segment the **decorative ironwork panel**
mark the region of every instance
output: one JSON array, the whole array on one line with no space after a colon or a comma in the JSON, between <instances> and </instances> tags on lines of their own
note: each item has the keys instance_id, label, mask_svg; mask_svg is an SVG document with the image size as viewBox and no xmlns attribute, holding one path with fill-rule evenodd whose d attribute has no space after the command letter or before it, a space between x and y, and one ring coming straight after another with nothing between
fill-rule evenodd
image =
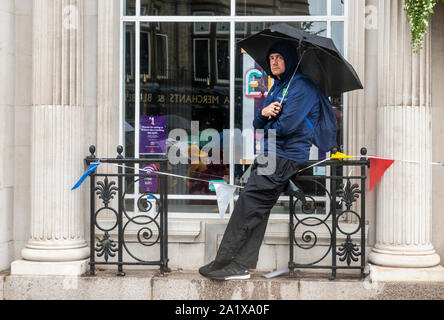
<instances>
[{"instance_id":1,"label":"decorative ironwork panel","mask_svg":"<svg viewBox=\"0 0 444 320\"><path fill-rule=\"evenodd\" d=\"M116 158L99 159L95 157L95 146L90 146L90 154L85 160L86 164L97 161L114 165L118 167L117 173L98 173L94 172L90 174L90 197L91 205L90 224L91 231L90 273L94 274L96 265L117 265L117 275L125 275L123 265L158 265L162 274L169 271L168 264L168 253L167 246L168 242L167 223L167 178L155 175L159 182L157 192L145 192L139 195L138 199L131 198L130 190L134 190L135 184L154 176L142 171L138 173L124 172L124 169L137 163L141 167L147 164L157 163L164 169L167 163L167 159L161 156L157 157L138 159L129 159L122 156L123 149L120 145L117 149L118 154ZM135 208L127 208L127 201L135 200ZM124 182L129 177L130 183ZM157 255L157 259L152 257Z\"/></svg>"},{"instance_id":2,"label":"decorative ironwork panel","mask_svg":"<svg viewBox=\"0 0 444 320\"><path fill-rule=\"evenodd\" d=\"M331 270L331 279L335 279L337 269L359 269L364 278L365 258L365 192L366 170L369 166L369 160L363 157L359 160L327 160L321 164L328 167L330 174L323 176L309 176L297 175L292 179L293 187L288 193L290 200L290 258L288 263L290 274L294 275L294 269L325 268ZM160 181L157 193L145 192L139 195L137 199L131 198L129 190L134 190L134 186L144 179L154 176L146 173L123 172L123 168L137 163L141 167L146 164L159 163L161 171L166 170L168 160L164 157L137 159L122 158L122 146L117 147L118 154L116 158L98 159L94 156L95 146L90 146L90 155L85 160L86 164L97 161L118 165L118 173L112 174L90 173L91 213L90 217L91 235L90 273L94 274L96 265L117 265L117 275L124 275L123 265L158 265L162 274L169 271L168 264L168 241L167 218L168 213L167 180L165 176L156 176ZM319 192L325 196L321 198L303 193L303 188L297 186L302 183L313 183ZM344 167L360 168L360 176L344 176L337 172L343 172ZM316 257L311 261L301 263L303 253L311 250L315 253L304 256ZM352 217L356 223L351 224L342 222L345 217ZM150 250L149 258L155 250L159 259L148 258L146 254ZM135 204L135 208L127 208L128 200ZM364 147L360 154L367 154Z\"/></svg>"},{"instance_id":3,"label":"decorative ironwork panel","mask_svg":"<svg viewBox=\"0 0 444 320\"><path fill-rule=\"evenodd\" d=\"M368 159L363 157L359 160L331 160L323 162L322 166L328 166L330 174L323 176L308 176L298 175L293 178L293 188L288 193L290 197L290 253L289 265L290 275L294 275L294 269L330 269L332 273L330 279L335 279L337 269L359 269L364 278L365 260L365 192L366 168L370 166ZM304 193L302 188L298 187L299 183L311 181L325 196L320 200ZM360 175L354 176L339 175L338 172L343 172L345 167L351 167L360 169ZM312 261L301 262L305 256L314 257ZM367 153L363 147L360 152L363 156ZM311 255L303 254L307 250L312 250ZM356 209L358 199L360 199L360 209ZM347 223L346 217L355 223ZM316 214L323 209L324 215ZM359 181L353 184L352 181Z\"/></svg>"}]
</instances>

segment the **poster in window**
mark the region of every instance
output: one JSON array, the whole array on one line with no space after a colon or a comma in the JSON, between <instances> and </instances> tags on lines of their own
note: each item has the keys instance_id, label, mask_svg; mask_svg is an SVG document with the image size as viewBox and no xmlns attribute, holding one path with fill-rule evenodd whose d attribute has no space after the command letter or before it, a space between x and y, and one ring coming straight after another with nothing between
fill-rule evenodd
<instances>
[{"instance_id":1,"label":"poster in window","mask_svg":"<svg viewBox=\"0 0 444 320\"><path fill-rule=\"evenodd\" d=\"M140 116L140 133L139 154L143 155L150 154L166 154L166 116Z\"/></svg>"}]
</instances>

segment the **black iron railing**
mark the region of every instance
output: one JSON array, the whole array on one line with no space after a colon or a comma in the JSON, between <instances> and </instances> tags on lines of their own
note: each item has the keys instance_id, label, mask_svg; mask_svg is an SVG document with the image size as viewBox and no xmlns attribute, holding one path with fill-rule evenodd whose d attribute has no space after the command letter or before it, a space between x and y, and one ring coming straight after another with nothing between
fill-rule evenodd
<instances>
[{"instance_id":1,"label":"black iron railing","mask_svg":"<svg viewBox=\"0 0 444 320\"><path fill-rule=\"evenodd\" d=\"M167 185L168 181L165 176L151 175L144 172L137 173L129 168L137 164L141 167L150 164L158 164L160 171L167 171L167 158L163 156L152 156L148 158L131 159L122 157L123 147L118 145L116 158L97 159L95 155L95 146L89 148L91 154L84 159L87 165L93 162L107 163L117 166L117 173L100 173L94 172L90 174L90 262L90 274L95 274L95 267L99 265L117 265L117 275L124 276L123 265L159 265L161 274L171 271L168 267L168 245L167 214L168 210ZM149 192L139 193L136 208L127 211L126 204L135 202L129 197L130 192L139 181L154 177L159 180L157 193ZM144 249L149 248L151 253L147 254L147 250L140 250L132 244L142 245ZM107 172L112 172L109 167Z\"/></svg>"},{"instance_id":2,"label":"black iron railing","mask_svg":"<svg viewBox=\"0 0 444 320\"><path fill-rule=\"evenodd\" d=\"M331 269L331 280L336 279L336 270L341 269L360 269L362 278L364 278L366 237L365 230L365 193L366 167L370 167L368 158L362 157L358 160L330 160L318 165L331 169L329 174L318 176L298 175L293 180L296 186L293 190L288 192L290 199L290 251L289 264L290 276L295 275L295 269ZM325 197L320 201L311 196L304 193L303 188L298 188L297 186L308 181L316 185L318 190L323 190ZM299 263L294 260L300 260L303 253L315 249L319 250L309 257L315 256L317 260L306 263ZM361 148L361 155L366 155L366 148ZM321 238L327 241L322 244L317 244ZM316 214L318 210L325 214ZM297 248L299 255L294 252ZM309 164L315 162L310 160ZM341 225L340 221L345 221Z\"/></svg>"},{"instance_id":3,"label":"black iron railing","mask_svg":"<svg viewBox=\"0 0 444 320\"><path fill-rule=\"evenodd\" d=\"M123 265L159 265L161 274L171 271L168 267L168 180L166 175L149 174L134 170L134 165L138 164L140 168L149 164L158 164L160 172L166 172L168 168L168 159L164 156L151 156L147 158L126 158L122 157L123 147L117 146L117 158L96 158L95 153L95 146L90 146L90 155L85 158L86 165L99 161L117 166L117 173L102 173L94 172L90 174L90 273L95 275L95 267L101 265L117 265L117 275L124 275ZM307 175L303 172L292 179L294 187L288 191L290 208L289 235L289 264L290 276L295 276L295 269L331 269L331 280L336 279L336 270L341 269L359 269L364 279L366 238L365 229L365 194L366 168L370 166L368 158L362 156L359 160L330 160L318 165L327 169L323 175ZM154 177L158 180L157 192L134 192L135 183ZM302 264L301 251L318 250L308 257L316 257L314 261ZM317 196L305 192L307 183L311 183ZM127 209L127 203L137 203L134 207ZM366 155L366 148L361 148L361 156ZM149 258L142 255L150 249ZM311 160L308 165L316 162Z\"/></svg>"}]
</instances>

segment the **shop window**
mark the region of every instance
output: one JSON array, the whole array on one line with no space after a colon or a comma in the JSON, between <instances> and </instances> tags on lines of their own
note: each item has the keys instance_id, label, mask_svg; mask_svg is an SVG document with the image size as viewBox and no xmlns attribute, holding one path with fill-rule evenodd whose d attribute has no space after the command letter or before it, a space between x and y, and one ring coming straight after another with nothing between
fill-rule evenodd
<instances>
[{"instance_id":1,"label":"shop window","mask_svg":"<svg viewBox=\"0 0 444 320\"><path fill-rule=\"evenodd\" d=\"M214 143L223 148L224 129L229 129L229 61L228 57L229 39L204 38L196 37L193 32L194 26L193 22L178 23L174 22L160 22L161 35L155 32L151 22L142 22L139 35L141 48L152 48L151 53L147 55L143 49L138 58L130 45L125 46L124 66L136 66L139 58L141 72L151 63L153 76L145 81L141 73L139 85L133 79L124 86L125 94L124 104L125 142L125 157L149 157L155 154L165 154L171 145L170 134L174 129L183 129L187 135L185 143L190 144L195 141L187 150L187 159L185 163L170 163L168 170L174 174L206 180L224 180L229 182L229 164L222 163L223 151L209 148L207 144ZM173 177L169 178L169 212L217 213L217 204L214 190L210 190L209 183ZM156 192L157 181L152 179L143 184L135 183L130 177L126 179L127 191L127 207L137 211L136 201L140 194L147 191ZM213 71L212 79L216 79L216 72L222 82L208 86L207 79ZM134 38L135 23L128 22L128 34ZM196 154L202 156L197 163L192 163L191 160ZM139 169L136 165L125 171L130 173ZM217 22L211 22L209 28L215 30ZM171 55L170 52L180 52L180 55ZM141 45L150 42L153 46ZM144 56L149 56L152 61L148 61ZM139 86L140 94L135 93ZM192 128L192 122L198 125ZM149 24L152 29L145 29ZM212 49L212 42L217 48ZM206 161L211 158L216 160Z\"/></svg>"},{"instance_id":2,"label":"shop window","mask_svg":"<svg viewBox=\"0 0 444 320\"><path fill-rule=\"evenodd\" d=\"M122 36L122 63L123 77L122 81L123 141L126 157L148 157L152 154L166 152L172 143L170 135L172 130L182 129L187 133L188 163L169 164L168 171L174 174L208 180L224 180L229 183L238 184L245 182L249 163L260 150L260 136L251 135L254 112L261 107L264 99L273 82L249 56L235 43L277 22L245 19L246 14L268 17L285 14L287 23L308 32L323 36L332 37L339 50L343 52L346 45L344 34L345 30L344 1L339 0L265 1L245 0L236 2L236 16L230 16L230 0L182 1L123 0ZM217 216L218 210L215 193L206 182L169 177L169 213L201 214ZM136 199L146 190L156 192L156 180L151 180L143 185L127 180L128 191L127 208L137 209ZM331 97L340 123L337 142L342 147L342 132L343 98ZM317 200L325 198L321 190L314 185L305 185L303 189ZM271 213L276 214L288 212L288 197L283 196ZM220 146L218 161L202 161L216 155L213 150L206 148L212 141ZM321 159L326 156L313 147L310 159ZM229 152L230 138L234 145L234 163L229 162ZM307 170L306 174L321 175L329 174L321 169ZM234 61L234 82L230 83L230 61ZM203 157L196 163L191 163L191 156L197 154ZM230 36L230 23L234 20L234 42ZM234 126L230 128L230 117L234 112ZM230 49L234 47L235 56L230 60ZM125 171L130 173L140 169L136 166ZM218 16L217 21L208 21L210 16ZM157 16L158 18L147 21L146 16ZM224 130L234 129L234 137ZM171 22L171 16L177 16L177 21ZM234 100L230 101L230 92L234 94ZM156 126L155 138L151 126ZM140 9L136 10L136 3L140 3ZM193 127L191 122L199 124Z\"/></svg>"}]
</instances>

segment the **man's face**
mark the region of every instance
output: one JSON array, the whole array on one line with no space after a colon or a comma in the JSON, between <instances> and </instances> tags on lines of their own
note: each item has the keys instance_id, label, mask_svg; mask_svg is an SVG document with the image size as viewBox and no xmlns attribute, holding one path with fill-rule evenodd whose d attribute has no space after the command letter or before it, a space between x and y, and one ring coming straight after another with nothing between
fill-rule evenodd
<instances>
[{"instance_id":1,"label":"man's face","mask_svg":"<svg viewBox=\"0 0 444 320\"><path fill-rule=\"evenodd\" d=\"M285 63L284 58L281 54L277 53L273 53L269 55L269 59L271 71L273 75L278 77L284 73L285 71Z\"/></svg>"}]
</instances>

